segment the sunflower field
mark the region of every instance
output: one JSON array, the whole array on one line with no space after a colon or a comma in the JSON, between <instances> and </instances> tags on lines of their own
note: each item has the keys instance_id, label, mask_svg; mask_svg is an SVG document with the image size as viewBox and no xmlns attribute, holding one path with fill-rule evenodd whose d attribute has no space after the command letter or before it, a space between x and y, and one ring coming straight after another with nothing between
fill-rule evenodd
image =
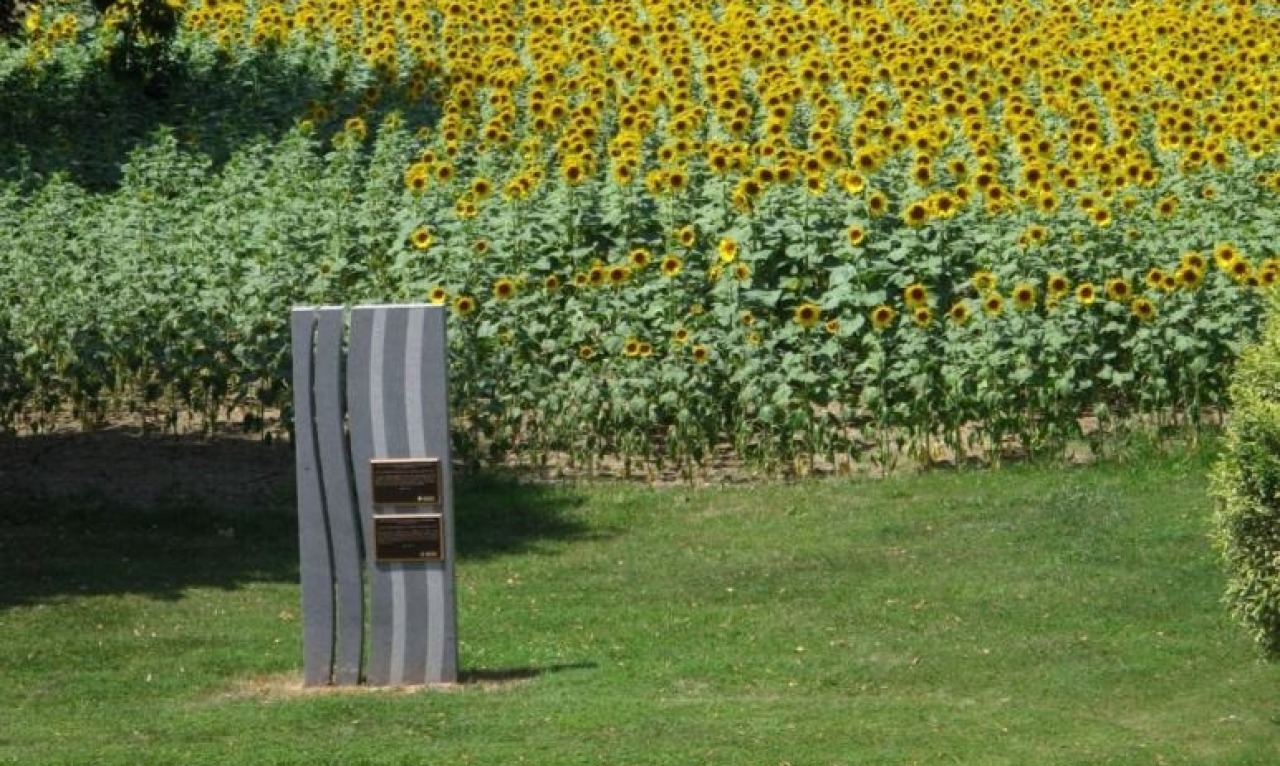
<instances>
[{"instance_id":1,"label":"sunflower field","mask_svg":"<svg viewBox=\"0 0 1280 766\"><path fill-rule=\"evenodd\" d=\"M133 102L100 70L133 18L157 0L121 0L100 16L53 0L26 8L22 29L0 52L0 146L0 420L9 427L38 425L69 406L87 422L118 409L203 412L210 423L233 406L288 407L288 309L295 304L426 301L448 305L456 449L472 458L567 456L586 465L602 457L693 466L725 448L768 465L889 461L902 452L996 457L1007 444L1038 451L1139 418L1192 426L1222 406L1237 351L1255 336L1280 269L1280 6L1269 2L822 0L765 3L734 0L163 0L180 22L164 51L165 85L156 99Z\"/></svg>"}]
</instances>

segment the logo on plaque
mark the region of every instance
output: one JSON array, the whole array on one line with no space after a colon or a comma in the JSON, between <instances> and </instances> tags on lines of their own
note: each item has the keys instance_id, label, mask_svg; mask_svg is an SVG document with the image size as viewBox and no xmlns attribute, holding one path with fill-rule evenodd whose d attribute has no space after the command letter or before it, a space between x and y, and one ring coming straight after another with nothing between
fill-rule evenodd
<instances>
[{"instance_id":1,"label":"logo on plaque","mask_svg":"<svg viewBox=\"0 0 1280 766\"><path fill-rule=\"evenodd\" d=\"M438 458L380 459L370 459L372 502L376 505L434 505L440 503L440 462Z\"/></svg>"},{"instance_id":2,"label":"logo on plaque","mask_svg":"<svg viewBox=\"0 0 1280 766\"><path fill-rule=\"evenodd\" d=\"M443 517L439 514L402 514L398 515L377 515L373 517L374 527L374 546L375 560L379 562L438 562L444 560L443 533Z\"/></svg>"}]
</instances>

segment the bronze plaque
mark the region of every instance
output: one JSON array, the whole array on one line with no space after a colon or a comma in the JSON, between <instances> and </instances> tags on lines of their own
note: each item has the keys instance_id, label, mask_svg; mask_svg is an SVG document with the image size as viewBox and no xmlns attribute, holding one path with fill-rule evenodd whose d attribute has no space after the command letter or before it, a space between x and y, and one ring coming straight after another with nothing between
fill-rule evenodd
<instances>
[{"instance_id":1,"label":"bronze plaque","mask_svg":"<svg viewBox=\"0 0 1280 766\"><path fill-rule=\"evenodd\" d=\"M370 464L372 479L372 503L380 505L415 505L440 503L440 462L438 458L408 459L371 459Z\"/></svg>"},{"instance_id":2,"label":"bronze plaque","mask_svg":"<svg viewBox=\"0 0 1280 766\"><path fill-rule=\"evenodd\" d=\"M444 560L444 538L443 519L440 514L406 514L402 515L377 515L373 517L375 560L379 562L436 562Z\"/></svg>"}]
</instances>

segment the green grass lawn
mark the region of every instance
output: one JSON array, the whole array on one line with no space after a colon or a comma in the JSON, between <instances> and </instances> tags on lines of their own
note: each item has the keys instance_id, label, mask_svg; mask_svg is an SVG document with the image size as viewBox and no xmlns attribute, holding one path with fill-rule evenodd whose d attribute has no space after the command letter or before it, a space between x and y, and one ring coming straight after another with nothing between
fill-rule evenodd
<instances>
[{"instance_id":1,"label":"green grass lawn","mask_svg":"<svg viewBox=\"0 0 1280 766\"><path fill-rule=\"evenodd\" d=\"M706 489L618 486L523 486L492 480L464 482L459 499L459 625L465 684L451 691L296 693L301 658L295 532L288 504L258 513L217 516L172 507L143 514L95 504L4 509L0 526L0 763L894 764L1280 764L1280 667L1263 664L1219 603L1223 581L1208 543L1207 452L1080 468L1024 467L885 479Z\"/></svg>"}]
</instances>

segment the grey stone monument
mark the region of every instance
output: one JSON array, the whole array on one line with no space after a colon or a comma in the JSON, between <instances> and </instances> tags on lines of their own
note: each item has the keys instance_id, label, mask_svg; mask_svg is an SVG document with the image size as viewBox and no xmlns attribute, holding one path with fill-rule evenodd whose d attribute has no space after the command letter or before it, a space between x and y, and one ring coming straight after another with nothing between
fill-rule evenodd
<instances>
[{"instance_id":1,"label":"grey stone monument","mask_svg":"<svg viewBox=\"0 0 1280 766\"><path fill-rule=\"evenodd\" d=\"M303 625L304 673L306 685L391 685L457 682L457 661L453 504L449 449L445 309L434 305L379 305L345 309L341 307L299 307L292 311L293 379Z\"/></svg>"}]
</instances>

